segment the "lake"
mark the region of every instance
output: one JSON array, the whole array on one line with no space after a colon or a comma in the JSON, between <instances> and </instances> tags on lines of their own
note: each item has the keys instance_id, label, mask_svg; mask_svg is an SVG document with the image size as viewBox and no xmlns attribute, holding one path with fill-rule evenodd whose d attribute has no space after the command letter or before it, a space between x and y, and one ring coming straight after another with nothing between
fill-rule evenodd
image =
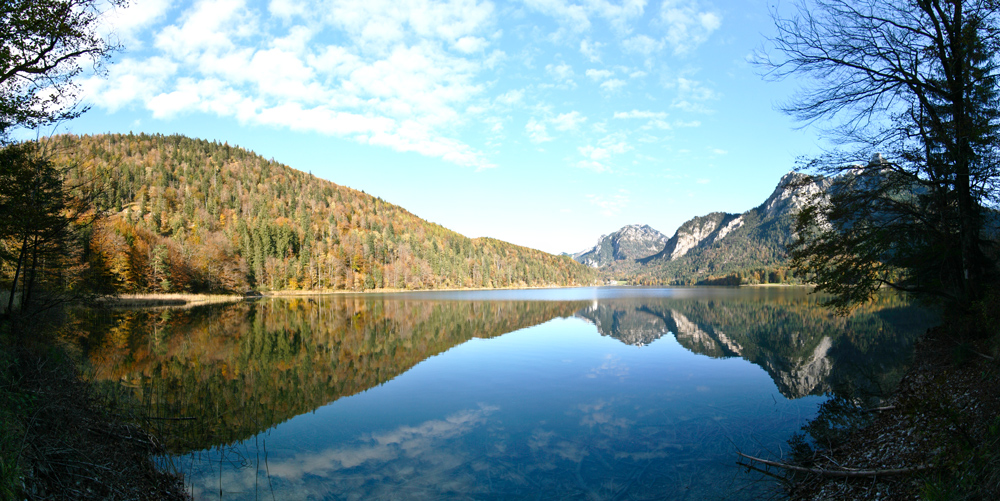
<instances>
[{"instance_id":1,"label":"lake","mask_svg":"<svg viewBox=\"0 0 1000 501\"><path fill-rule=\"evenodd\" d=\"M317 295L191 308L76 312L71 328L95 382L127 386L151 417L154 430L168 448L162 464L183 474L189 490L200 499L752 499L775 491L776 486L737 466L736 451L775 458L787 450L786 441L816 414L818 405L836 391L877 396L891 390L902 375L913 343L937 319L896 296L884 296L843 318L820 306L821 299L800 288L603 288Z\"/></svg>"}]
</instances>

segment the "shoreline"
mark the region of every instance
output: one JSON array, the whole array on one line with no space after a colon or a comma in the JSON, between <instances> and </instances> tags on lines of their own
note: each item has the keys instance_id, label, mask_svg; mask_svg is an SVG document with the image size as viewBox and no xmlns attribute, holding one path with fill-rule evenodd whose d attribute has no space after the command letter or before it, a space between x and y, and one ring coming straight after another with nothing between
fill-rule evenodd
<instances>
[{"instance_id":1,"label":"shoreline","mask_svg":"<svg viewBox=\"0 0 1000 501\"><path fill-rule=\"evenodd\" d=\"M685 286L637 286L593 284L589 285L513 287L473 288L397 289L394 288L359 291L337 289L256 291L250 292L259 292L259 296L244 294L161 293L138 293L100 298L95 302L105 306L116 307L191 306L242 301L270 297L286 297L349 294L390 294L444 292L500 291L511 290L539 290L612 287L659 288L703 288L720 287L699 285ZM735 287L764 288L786 288L803 287L808 288L814 286L799 284L743 284Z\"/></svg>"},{"instance_id":2,"label":"shoreline","mask_svg":"<svg viewBox=\"0 0 1000 501\"><path fill-rule=\"evenodd\" d=\"M245 294L211 294L189 293L144 293L126 294L101 298L96 301L100 305L110 307L145 307L168 306L192 306L233 302L270 297L286 297L349 294L388 294L440 292L526 290L567 289L571 288L600 287L599 285L573 285L568 286L507 287L495 288L447 288L425 289L384 289L357 291L334 289L310 290L283 290L259 292L260 296Z\"/></svg>"},{"instance_id":3,"label":"shoreline","mask_svg":"<svg viewBox=\"0 0 1000 501\"><path fill-rule=\"evenodd\" d=\"M878 493L878 499L1000 499L1000 365L995 357L987 354L996 352L991 338L970 341L960 341L951 337L943 326L930 328L917 344L911 364L895 390L882 405L873 409L856 409L854 416L874 414L867 425L849 432L845 440L830 447L817 447L810 461L800 465L825 473L804 475L787 470L783 472L790 500L867 499ZM885 472L898 469L901 473L851 477L843 474L850 471Z\"/></svg>"}]
</instances>

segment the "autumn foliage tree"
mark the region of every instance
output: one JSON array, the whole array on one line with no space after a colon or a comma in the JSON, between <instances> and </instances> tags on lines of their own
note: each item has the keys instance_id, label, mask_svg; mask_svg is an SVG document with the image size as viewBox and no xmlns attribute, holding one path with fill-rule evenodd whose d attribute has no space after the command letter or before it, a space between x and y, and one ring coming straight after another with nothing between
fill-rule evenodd
<instances>
[{"instance_id":1,"label":"autumn foliage tree","mask_svg":"<svg viewBox=\"0 0 1000 501\"><path fill-rule=\"evenodd\" d=\"M31 142L19 143L12 137L16 130L35 129L77 117L85 110L77 106L78 85L73 81L88 66L100 71L103 64L117 48L99 33L99 22L102 8L124 5L124 0L0 0L0 149L0 278L7 278L7 299L3 309L5 316L13 313L16 300L20 296L19 311L26 312L31 304L36 288L42 284L63 289L70 287L63 275L74 262L71 258L78 248L72 240L74 227L85 210L73 205L87 201L82 185L65 185L63 175L45 155L46 150Z\"/></svg>"}]
</instances>

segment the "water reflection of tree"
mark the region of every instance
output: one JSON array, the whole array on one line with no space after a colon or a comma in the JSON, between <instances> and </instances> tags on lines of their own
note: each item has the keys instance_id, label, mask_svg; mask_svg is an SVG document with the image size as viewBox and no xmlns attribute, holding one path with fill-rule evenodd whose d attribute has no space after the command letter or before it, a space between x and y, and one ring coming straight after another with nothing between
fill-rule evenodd
<instances>
[{"instance_id":1,"label":"water reflection of tree","mask_svg":"<svg viewBox=\"0 0 1000 501\"><path fill-rule=\"evenodd\" d=\"M236 442L341 397L355 394L390 380L425 359L473 338L488 338L572 314L583 305L577 302L518 302L390 301L369 297L334 296L248 303L183 310L96 312L77 311L73 329L97 380L119 381L134 387L135 394L155 417L194 417L190 420L157 420L169 449L177 453Z\"/></svg>"}]
</instances>

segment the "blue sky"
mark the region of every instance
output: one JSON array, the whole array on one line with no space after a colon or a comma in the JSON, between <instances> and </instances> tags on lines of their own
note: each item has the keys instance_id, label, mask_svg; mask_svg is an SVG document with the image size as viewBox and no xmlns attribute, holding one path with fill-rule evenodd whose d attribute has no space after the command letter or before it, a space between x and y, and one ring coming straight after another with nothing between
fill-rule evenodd
<instances>
[{"instance_id":1,"label":"blue sky","mask_svg":"<svg viewBox=\"0 0 1000 501\"><path fill-rule=\"evenodd\" d=\"M767 2L756 0L526 0L513 2L470 0L198 0L192 1L132 0L128 8L110 13L106 28L125 46L103 76L81 80L88 113L55 132L91 133L120 132L176 133L235 144L317 176L382 197L422 217L472 237L489 236L551 252L574 252L591 247L599 236L629 224L647 224L669 235L685 220L714 211L742 212L764 201L798 156L815 153L820 143L812 129L801 130L774 107L793 93L796 82L765 82L747 59L772 31Z\"/></svg>"}]
</instances>

